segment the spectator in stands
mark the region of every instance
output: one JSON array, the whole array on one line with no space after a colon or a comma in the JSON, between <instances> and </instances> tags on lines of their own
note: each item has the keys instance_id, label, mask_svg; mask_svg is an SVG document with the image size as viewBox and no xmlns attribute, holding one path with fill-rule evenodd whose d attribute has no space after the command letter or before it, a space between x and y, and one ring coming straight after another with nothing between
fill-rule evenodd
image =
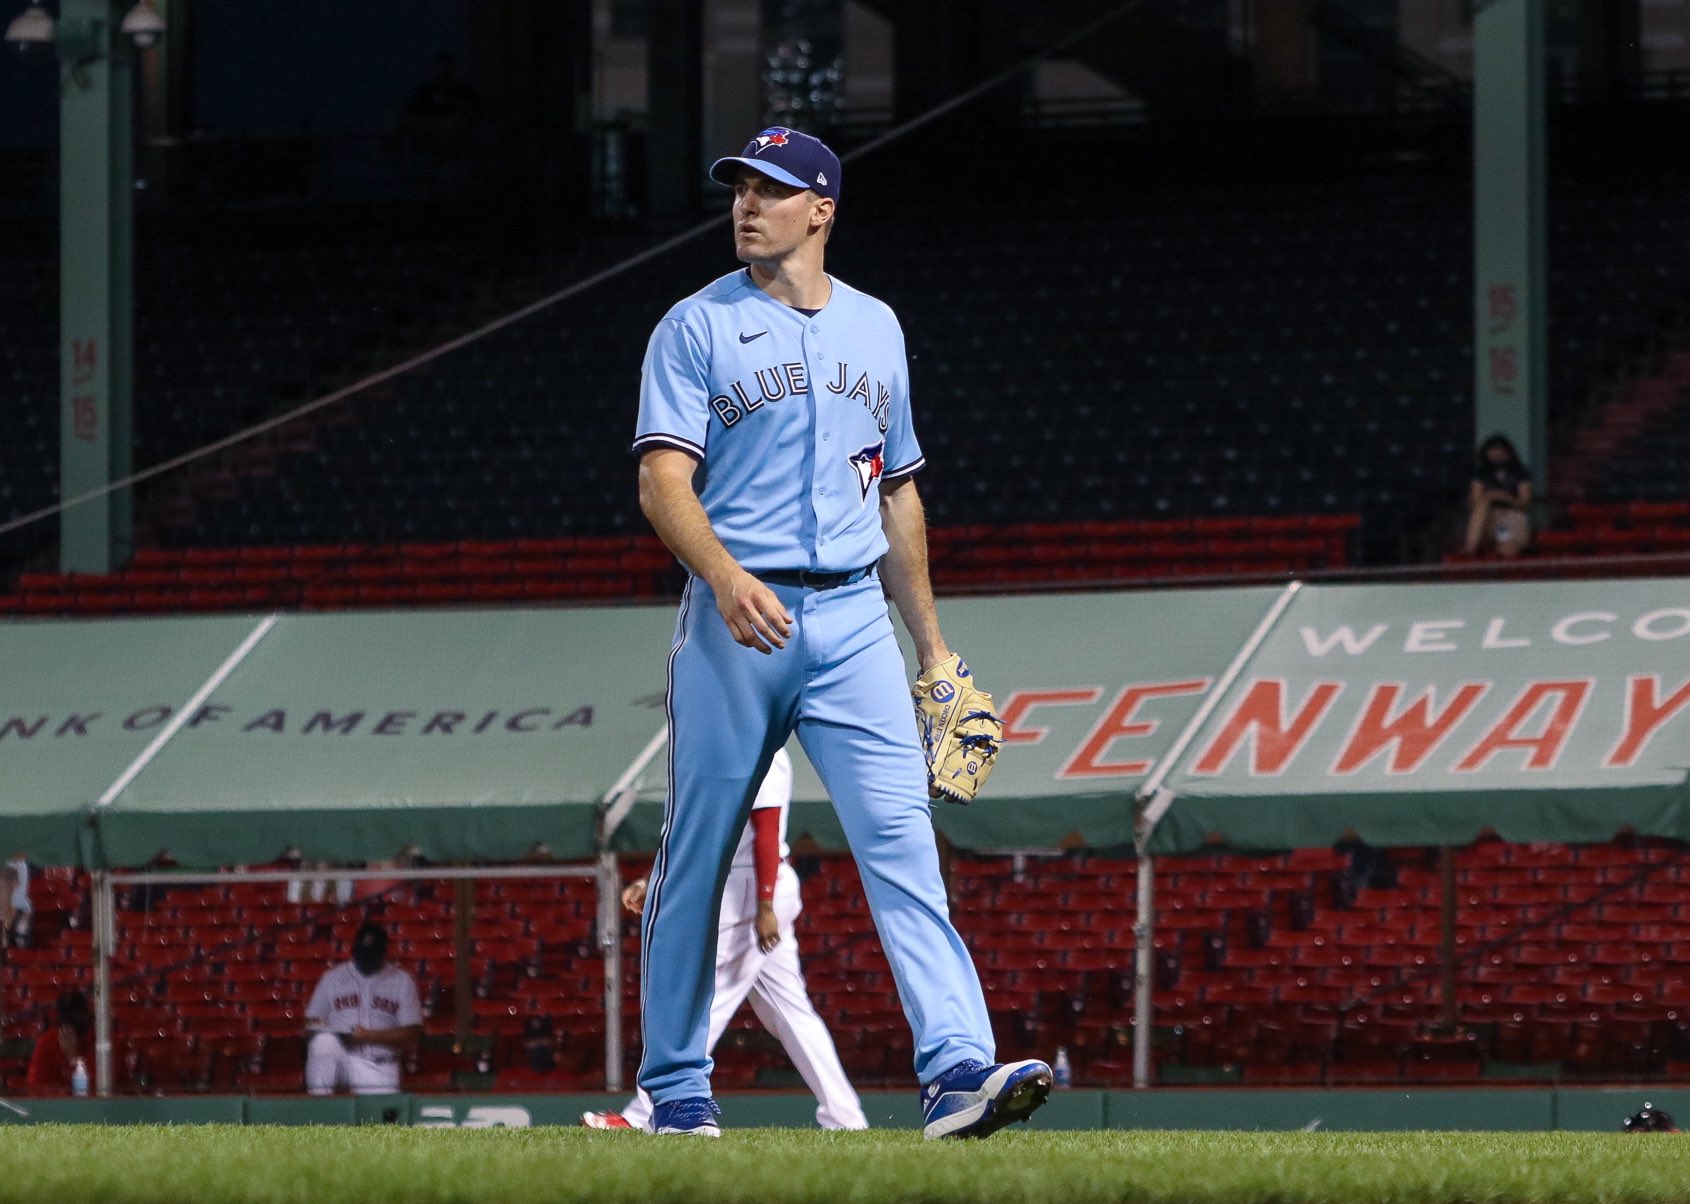
<instances>
[{"instance_id":1,"label":"spectator in stands","mask_svg":"<svg viewBox=\"0 0 1690 1204\"><path fill-rule=\"evenodd\" d=\"M359 902L379 897L391 902L412 902L410 889L405 878L396 875L392 877L360 879L353 884L352 901ZM395 857L373 860L366 863L367 870L398 870L417 867L422 861L419 848L414 844L406 844Z\"/></svg>"},{"instance_id":2,"label":"spectator in stands","mask_svg":"<svg viewBox=\"0 0 1690 1204\"><path fill-rule=\"evenodd\" d=\"M531 1015L525 1019L523 1037L525 1062L529 1069L539 1074L549 1074L557 1069L557 1038L551 1019L542 1015Z\"/></svg>"},{"instance_id":3,"label":"spectator in stands","mask_svg":"<svg viewBox=\"0 0 1690 1204\"><path fill-rule=\"evenodd\" d=\"M163 906L169 891L180 888L168 883L147 883L131 887L126 906L127 910L145 912ZM181 865L168 849L161 849L141 867L147 871L178 869Z\"/></svg>"},{"instance_id":4,"label":"spectator in stands","mask_svg":"<svg viewBox=\"0 0 1690 1204\"><path fill-rule=\"evenodd\" d=\"M92 1017L87 997L79 989L71 988L61 992L56 1000L54 1022L37 1037L27 1072L27 1084L30 1095L68 1094L71 1089L73 1070L78 1058L90 1063L92 1055Z\"/></svg>"},{"instance_id":5,"label":"spectator in stands","mask_svg":"<svg viewBox=\"0 0 1690 1204\"><path fill-rule=\"evenodd\" d=\"M32 919L32 908L28 892L28 863L20 856L0 866L0 948L19 948L27 945Z\"/></svg>"},{"instance_id":6,"label":"spectator in stands","mask_svg":"<svg viewBox=\"0 0 1690 1204\"><path fill-rule=\"evenodd\" d=\"M20 910L29 910L31 906L29 892L30 868L26 854L17 853L5 863L17 874L17 883L12 893L13 905Z\"/></svg>"},{"instance_id":7,"label":"spectator in stands","mask_svg":"<svg viewBox=\"0 0 1690 1204\"><path fill-rule=\"evenodd\" d=\"M332 885L335 903L343 906L352 899L352 883L350 879L302 872L289 880L286 886L286 898L289 903L321 903L327 898ZM289 846L280 859L283 867L304 871L306 867L300 850L295 846ZM311 864L311 869L325 870L329 867L327 862L317 861Z\"/></svg>"},{"instance_id":8,"label":"spectator in stands","mask_svg":"<svg viewBox=\"0 0 1690 1204\"><path fill-rule=\"evenodd\" d=\"M1387 850L1370 845L1351 832L1335 843L1334 850L1345 856L1347 864L1343 873L1357 889L1369 888L1390 889L1397 885L1397 871Z\"/></svg>"},{"instance_id":9,"label":"spectator in stands","mask_svg":"<svg viewBox=\"0 0 1690 1204\"><path fill-rule=\"evenodd\" d=\"M1510 440L1499 432L1488 437L1480 446L1470 482L1465 550L1469 555L1491 550L1501 557L1515 557L1525 550L1531 539L1529 512L1532 496L1530 473Z\"/></svg>"},{"instance_id":10,"label":"spectator in stands","mask_svg":"<svg viewBox=\"0 0 1690 1204\"><path fill-rule=\"evenodd\" d=\"M414 978L408 972L387 962L388 937L382 925L367 921L355 936L351 959L324 972L306 1008L307 1058L305 1072L307 1090L312 1094L328 1094L344 1089L356 1094L389 1094L399 1092L401 1059L422 1033L422 1010Z\"/></svg>"}]
</instances>

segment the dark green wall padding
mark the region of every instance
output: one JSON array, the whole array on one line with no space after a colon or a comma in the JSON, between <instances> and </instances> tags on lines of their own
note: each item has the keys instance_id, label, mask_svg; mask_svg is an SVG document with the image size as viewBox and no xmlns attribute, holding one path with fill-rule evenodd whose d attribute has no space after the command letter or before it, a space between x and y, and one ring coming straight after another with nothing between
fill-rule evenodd
<instances>
[{"instance_id":1,"label":"dark green wall padding","mask_svg":"<svg viewBox=\"0 0 1690 1204\"><path fill-rule=\"evenodd\" d=\"M1179 1129L1277 1131L1308 1129L1339 1131L1620 1131L1622 1120L1649 1102L1680 1116L1690 1116L1689 1084L1576 1088L1289 1090L1159 1088L1148 1092L1075 1090L1056 1093L1031 1127L1049 1130L1146 1130ZM30 1112L26 1119L0 1108L0 1123L208 1124L339 1125L386 1123L443 1127L516 1127L578 1124L582 1111L612 1109L625 1103L624 1095L400 1095L357 1098L203 1096L95 1099L12 1099L13 1104ZM814 1099L804 1093L756 1093L721 1097L727 1128L814 1126ZM914 1129L920 1122L914 1092L870 1092L862 1096L872 1126Z\"/></svg>"}]
</instances>

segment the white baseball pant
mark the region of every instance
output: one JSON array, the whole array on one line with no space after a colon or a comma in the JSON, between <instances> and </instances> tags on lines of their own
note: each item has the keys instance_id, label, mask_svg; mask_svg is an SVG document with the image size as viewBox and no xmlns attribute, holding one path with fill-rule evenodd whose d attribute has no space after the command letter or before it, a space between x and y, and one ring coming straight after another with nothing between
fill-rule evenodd
<instances>
[{"instance_id":1,"label":"white baseball pant","mask_svg":"<svg viewBox=\"0 0 1690 1204\"><path fill-rule=\"evenodd\" d=\"M830 1034L810 1000L799 961L794 923L802 908L796 873L782 862L776 884L775 906L781 940L769 954L760 950L755 935L756 889L754 870L742 868L731 871L724 892L706 1049L713 1050L740 1006L747 998L763 1027L777 1038L817 1101L816 1120L823 1129L867 1129L868 1122L838 1056ZM652 1102L643 1088L622 1112L634 1128L651 1129Z\"/></svg>"},{"instance_id":2,"label":"white baseball pant","mask_svg":"<svg viewBox=\"0 0 1690 1204\"><path fill-rule=\"evenodd\" d=\"M400 1059L394 1054L389 1061L375 1061L363 1047L349 1048L337 1034L321 1032L312 1035L308 1046L305 1073L307 1091L314 1095L327 1095L339 1090L349 1090L356 1095L393 1094L400 1091Z\"/></svg>"}]
</instances>

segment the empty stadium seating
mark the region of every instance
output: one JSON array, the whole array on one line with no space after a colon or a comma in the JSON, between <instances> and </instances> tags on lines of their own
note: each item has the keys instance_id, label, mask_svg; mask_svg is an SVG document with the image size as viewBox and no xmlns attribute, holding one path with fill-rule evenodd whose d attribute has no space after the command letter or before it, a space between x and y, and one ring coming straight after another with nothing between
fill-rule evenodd
<instances>
[{"instance_id":1,"label":"empty stadium seating","mask_svg":"<svg viewBox=\"0 0 1690 1204\"><path fill-rule=\"evenodd\" d=\"M107 576L24 573L10 594L0 595L0 614L61 615L472 604L545 604L550 602L660 597L676 594L685 575L655 535L634 535L382 545L350 544L142 550L124 571ZM934 584L942 589L1060 585L1071 587L1150 579L1283 575L1348 565L1357 521L1354 515L1289 515L1229 519L1151 520L932 529Z\"/></svg>"},{"instance_id":2,"label":"empty stadium seating","mask_svg":"<svg viewBox=\"0 0 1690 1204\"><path fill-rule=\"evenodd\" d=\"M1672 842L1630 841L1580 848L1485 841L1456 853L1456 1030L1443 1027L1441 881L1433 850L1393 850L1385 870L1333 849L1256 856L1220 853L1159 860L1153 999L1155 1063L1164 1082L1339 1083L1663 1079L1690 1067L1690 851ZM298 1091L302 1084L302 1009L322 969L343 957L365 909L389 925L395 958L417 975L427 1014L425 1039L408 1063L409 1082L424 1089L591 1089L603 1080L603 968L592 937L594 897L590 880L479 883L473 922L471 1040L455 1035L451 891L421 883L346 909L285 903L280 887L233 883L129 899L120 914L114 974L121 1091ZM1006 1056L1069 1049L1079 1084L1119 1085L1130 1078L1134 1001L1132 926L1136 864L1129 859L1057 854L956 858L949 874L957 923L975 953L1000 1049ZM909 1032L849 858L830 856L803 860L805 909L798 928L811 992L855 1081L862 1085L907 1083L913 1054ZM85 881L63 870L36 876L37 942L4 961L0 1089L20 1092L27 1045L60 987L91 983ZM795 1085L786 1057L744 1010L718 1050L718 1083L727 1088ZM526 1069L521 1032L529 1015L549 1016L559 1035L559 1067L546 1074ZM621 1002L628 1033L637 1032L638 983L629 979ZM637 931L624 925L625 964L636 965Z\"/></svg>"},{"instance_id":3,"label":"empty stadium seating","mask_svg":"<svg viewBox=\"0 0 1690 1204\"><path fill-rule=\"evenodd\" d=\"M1350 129L1316 123L1227 132L1228 156L1170 168L1160 135L1129 130L993 131L994 155L979 155L980 130L945 126L854 165L854 198L830 260L841 276L888 298L903 317L929 469L922 484L936 526L1358 515L1365 560L1400 555L1399 536L1457 502L1471 453L1468 162L1451 130ZM142 490L146 541L170 549L611 538L642 533L626 452L644 337L675 298L730 266L722 239L709 235L333 407ZM190 225L158 218L142 240L137 463L161 460L448 336L650 243L643 234L608 226L523 261L520 243L464 215L376 207L349 213L224 216ZM1621 164L1581 169L1606 143L1568 136L1551 191L1552 414L1573 422L1683 292L1689 193L1657 159L1635 180ZM52 500L57 422L51 331L52 262L24 244L8 255L0 352L0 516ZM1592 488L1593 500L1683 498L1676 427L1640 432ZM1134 187L1051 198L999 163L1072 154L1116 157ZM893 184L909 159L940 165L971 202L966 220L901 203ZM247 594L202 593L191 606L252 605ZM1390 145L1404 153L1347 155L1338 149Z\"/></svg>"}]
</instances>

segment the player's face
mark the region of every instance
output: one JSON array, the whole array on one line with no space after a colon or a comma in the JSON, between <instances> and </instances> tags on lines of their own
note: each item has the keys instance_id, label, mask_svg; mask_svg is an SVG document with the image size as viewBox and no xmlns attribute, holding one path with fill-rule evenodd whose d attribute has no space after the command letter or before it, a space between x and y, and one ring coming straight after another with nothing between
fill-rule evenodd
<instances>
[{"instance_id":1,"label":"player's face","mask_svg":"<svg viewBox=\"0 0 1690 1204\"><path fill-rule=\"evenodd\" d=\"M809 189L798 189L747 169L741 172L734 189L733 220L736 253L741 262L763 264L778 262L796 250L819 224L815 216L826 203Z\"/></svg>"}]
</instances>

